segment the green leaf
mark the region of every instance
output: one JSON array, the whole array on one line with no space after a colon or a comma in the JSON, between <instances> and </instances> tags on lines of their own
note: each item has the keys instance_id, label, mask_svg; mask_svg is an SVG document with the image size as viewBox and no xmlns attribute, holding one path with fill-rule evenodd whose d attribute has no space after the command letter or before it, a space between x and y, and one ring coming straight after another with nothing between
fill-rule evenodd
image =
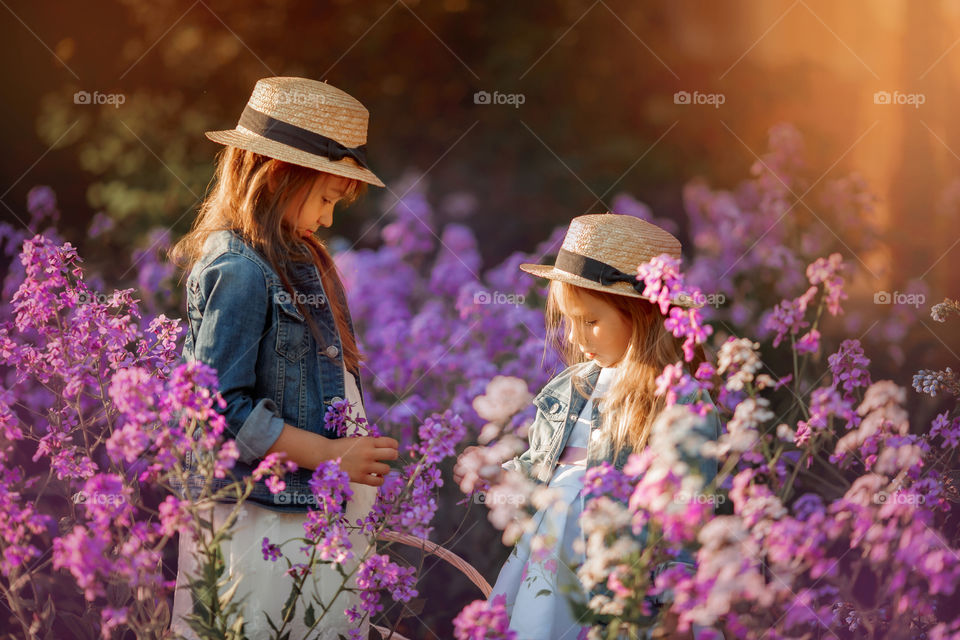
<instances>
[{"instance_id":1,"label":"green leaf","mask_svg":"<svg viewBox=\"0 0 960 640\"><path fill-rule=\"evenodd\" d=\"M311 602L307 607L305 611L304 618L304 624L309 628L315 624L316 620L314 608Z\"/></svg>"}]
</instances>

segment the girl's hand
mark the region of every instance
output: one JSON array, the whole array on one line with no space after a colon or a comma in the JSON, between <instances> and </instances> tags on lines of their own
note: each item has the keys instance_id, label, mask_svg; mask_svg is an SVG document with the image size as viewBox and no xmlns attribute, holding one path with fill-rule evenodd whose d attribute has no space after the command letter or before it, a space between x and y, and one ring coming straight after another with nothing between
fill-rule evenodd
<instances>
[{"instance_id":1,"label":"girl's hand","mask_svg":"<svg viewBox=\"0 0 960 640\"><path fill-rule=\"evenodd\" d=\"M390 470L390 466L380 461L398 459L399 455L398 449L399 445L398 441L390 437L378 437L364 436L329 439L329 451L324 455L329 459L340 458L340 468L348 474L350 481L373 486L381 486L384 482L384 477Z\"/></svg>"}]
</instances>

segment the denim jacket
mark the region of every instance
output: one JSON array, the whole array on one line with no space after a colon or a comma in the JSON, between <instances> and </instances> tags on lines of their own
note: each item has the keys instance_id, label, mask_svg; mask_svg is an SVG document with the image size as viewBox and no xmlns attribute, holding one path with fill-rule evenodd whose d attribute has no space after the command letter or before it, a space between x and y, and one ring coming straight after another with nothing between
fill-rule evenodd
<instances>
[{"instance_id":1,"label":"denim jacket","mask_svg":"<svg viewBox=\"0 0 960 640\"><path fill-rule=\"evenodd\" d=\"M183 348L182 362L202 361L219 372L219 389L227 405L220 411L227 421L226 436L235 439L240 456L232 472L237 479L248 477L280 435L285 423L332 439L338 436L324 427L324 416L328 405L345 397L342 348L332 312L317 269L312 261L293 263L289 276L297 297L314 320L323 340L318 344L298 307L267 260L234 232L222 229L207 237L202 257L193 267L187 279L188 330ZM301 469L285 475L285 490L272 495L263 481L256 482L249 500L278 511L302 511L317 504L308 484L313 470ZM227 485L232 479L212 479L215 489ZM191 485L203 479L197 474L192 475ZM360 387L359 371L352 371ZM354 325L347 314L351 332Z\"/></svg>"},{"instance_id":2,"label":"denim jacket","mask_svg":"<svg viewBox=\"0 0 960 640\"><path fill-rule=\"evenodd\" d=\"M532 401L537 407L536 417L528 430L529 448L520 455L504 463L503 468L522 472L540 485L549 483L559 459L588 400L575 388L574 381L580 378L584 391L589 395L597 382L601 368L593 362L584 362L567 368L551 380ZM612 442L600 429L600 414L594 409L591 421L591 434L588 442L586 468L592 468L605 461L613 463L617 470L622 471L632 451L629 447L624 447L614 460ZM718 460L706 457L698 452L689 452L688 461L696 465L707 486L714 480L718 472ZM720 422L714 405L714 410L700 422L697 429L706 439L716 441L720 435ZM697 401L698 395L690 394L677 399L678 404L691 404ZM599 585L589 593L588 599L607 591L604 585ZM678 561L692 566L695 560L688 554L684 554ZM646 529L637 537L642 546L646 540ZM672 563L657 566L655 575L663 571ZM654 605L662 605L662 599L651 599ZM713 405L708 395L706 401Z\"/></svg>"}]
</instances>

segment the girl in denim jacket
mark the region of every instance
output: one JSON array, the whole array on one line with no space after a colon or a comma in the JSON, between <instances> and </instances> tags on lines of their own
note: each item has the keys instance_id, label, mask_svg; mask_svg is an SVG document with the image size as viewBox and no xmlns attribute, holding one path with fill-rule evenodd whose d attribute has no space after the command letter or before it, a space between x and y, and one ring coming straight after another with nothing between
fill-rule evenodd
<instances>
[{"instance_id":1,"label":"girl in denim jacket","mask_svg":"<svg viewBox=\"0 0 960 640\"><path fill-rule=\"evenodd\" d=\"M330 254L313 233L331 225L335 204L355 201L367 184L384 185L366 166L365 147L368 112L357 100L328 84L300 78L280 77L259 80L235 130L208 132L207 137L226 146L218 159L215 184L202 204L193 228L170 253L173 261L190 272L187 281L188 332L182 353L185 361L199 360L217 370L229 437L234 439L240 455L232 474L239 479L250 475L262 458L277 452L300 468L284 476L285 488L276 494L258 480L221 549L231 583L240 581L233 602L241 601L247 638L272 636L266 614L277 624L293 581L285 575L287 563L268 561L261 550L264 537L276 543L303 536L308 507L316 504L308 483L314 468L337 457L350 478L353 495L345 510L350 523L366 515L389 468L385 461L397 459L397 440L385 437L340 438L324 426L324 413L331 403L345 399L353 403L355 415L364 416L359 375L360 354L341 282ZM182 619L194 606L185 579L195 571L196 540L181 535L173 630L195 638ZM353 630L343 611L357 602L355 595L343 592L310 638L336 638ZM316 565L302 595L304 604L315 596L328 605L341 582L340 573L326 565ZM218 502L211 511L215 529L220 527L236 505ZM371 542L356 531L349 536L359 555ZM306 638L301 615L297 615L288 637ZM232 479L213 479L215 486ZM307 555L290 559L306 563Z\"/></svg>"},{"instance_id":2,"label":"girl in denim jacket","mask_svg":"<svg viewBox=\"0 0 960 640\"><path fill-rule=\"evenodd\" d=\"M583 216L573 219L554 265L520 265L524 271L551 280L547 301L548 332L570 366L550 381L534 399L538 412L528 431L529 449L503 464L504 469L518 471L556 491L567 510L543 509L534 515L535 530L525 533L515 545L489 597L505 596L511 626L520 640L575 639L585 637L588 627L577 623L563 590L573 589L584 603L596 593L584 594L574 571L565 563L580 564L585 558L573 543L582 536L578 520L585 504L581 494L586 469L608 461L621 471L631 453L644 448L655 420L665 407L664 397L655 394L655 379L666 366L682 360L681 343L666 329L659 308L643 297L644 283L636 280L637 266L662 253L680 257L680 243L666 231L632 216L608 214ZM715 410L696 427L700 436L714 440L720 436ZM697 456L698 471L709 484L717 474L717 461ZM472 447L463 453L454 473L458 483L472 466L463 459ZM678 399L679 404L711 399L689 396ZM690 366L695 369L703 358L702 348Z\"/></svg>"}]
</instances>

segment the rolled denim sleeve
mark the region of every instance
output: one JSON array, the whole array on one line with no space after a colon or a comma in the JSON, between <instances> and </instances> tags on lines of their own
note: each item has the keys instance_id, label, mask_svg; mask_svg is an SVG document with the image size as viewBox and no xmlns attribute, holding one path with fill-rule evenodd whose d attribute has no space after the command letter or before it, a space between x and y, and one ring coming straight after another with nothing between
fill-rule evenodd
<instances>
[{"instance_id":1,"label":"rolled denim sleeve","mask_svg":"<svg viewBox=\"0 0 960 640\"><path fill-rule=\"evenodd\" d=\"M511 471L518 471L524 474L528 477L539 483L539 481L532 472L532 449L528 449L519 455L502 463L501 466L504 470Z\"/></svg>"},{"instance_id":2,"label":"rolled denim sleeve","mask_svg":"<svg viewBox=\"0 0 960 640\"><path fill-rule=\"evenodd\" d=\"M226 418L228 434L235 439L241 462L250 463L264 456L280 435L284 422L273 399L255 397L256 364L269 309L266 281L261 268L247 257L226 252L214 260L196 276L200 322L196 335L193 353L195 359L203 362L217 371L220 391L227 405L218 411Z\"/></svg>"}]
</instances>

